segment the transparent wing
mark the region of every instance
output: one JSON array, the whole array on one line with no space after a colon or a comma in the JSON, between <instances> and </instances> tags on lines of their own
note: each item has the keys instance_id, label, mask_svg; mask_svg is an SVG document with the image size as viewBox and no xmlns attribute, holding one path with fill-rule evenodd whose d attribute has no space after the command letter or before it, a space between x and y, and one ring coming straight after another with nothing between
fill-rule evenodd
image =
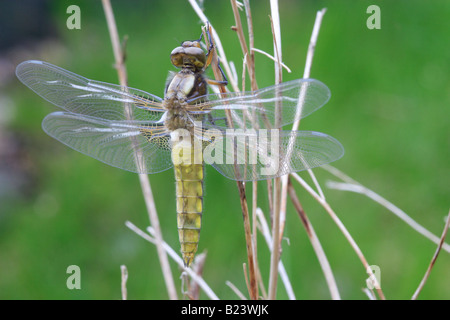
<instances>
[{"instance_id":1,"label":"transparent wing","mask_svg":"<svg viewBox=\"0 0 450 320\"><path fill-rule=\"evenodd\" d=\"M213 130L204 130L201 134L206 145L203 152L204 161L210 164L223 175L231 179L241 181L250 181L270 179L290 173L317 167L337 160L343 156L344 149L340 142L330 136L323 133L310 131L291 131L269 130L235 130L231 131Z\"/></svg>"},{"instance_id":2,"label":"transparent wing","mask_svg":"<svg viewBox=\"0 0 450 320\"><path fill-rule=\"evenodd\" d=\"M227 120L227 112L230 114L233 122L233 127L246 129L253 128L280 128L287 124L293 123L297 118L301 119L312 113L324 105L329 99L331 95L330 91L326 85L319 81L314 79L298 79L250 92L219 94L212 94L201 97L196 100L188 101L192 104L186 108L192 113L206 114L206 121L205 126L213 127L228 128ZM202 102L200 99L207 100Z\"/></svg>"},{"instance_id":3,"label":"transparent wing","mask_svg":"<svg viewBox=\"0 0 450 320\"><path fill-rule=\"evenodd\" d=\"M157 123L137 121L111 121L65 112L54 112L45 117L42 124L44 131L57 140L78 151L112 166L136 173L152 174L166 170L172 167L170 137L163 126Z\"/></svg>"},{"instance_id":4,"label":"transparent wing","mask_svg":"<svg viewBox=\"0 0 450 320\"><path fill-rule=\"evenodd\" d=\"M43 98L67 111L88 116L96 117L108 120L123 120L132 119L142 121L156 121L160 119L164 110L161 103L162 99L158 97L141 90L90 80L71 72L51 64L41 61L30 60L23 62L16 67L16 74L19 80ZM125 106L132 112L125 113Z\"/></svg>"}]
</instances>

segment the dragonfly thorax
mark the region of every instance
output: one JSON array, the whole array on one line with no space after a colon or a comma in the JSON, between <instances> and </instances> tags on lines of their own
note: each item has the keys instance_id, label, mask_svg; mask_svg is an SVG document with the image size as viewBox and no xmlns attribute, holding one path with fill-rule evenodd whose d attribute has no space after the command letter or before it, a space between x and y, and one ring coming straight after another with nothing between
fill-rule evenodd
<instances>
[{"instance_id":1,"label":"dragonfly thorax","mask_svg":"<svg viewBox=\"0 0 450 320\"><path fill-rule=\"evenodd\" d=\"M181 128L191 129L192 125L192 121L190 118L186 109L189 100L206 94L206 82L201 73L195 72L188 68L183 68L181 71L175 74L168 84L166 91L164 102L163 101L164 107L167 111L165 123L166 127L171 131Z\"/></svg>"}]
</instances>

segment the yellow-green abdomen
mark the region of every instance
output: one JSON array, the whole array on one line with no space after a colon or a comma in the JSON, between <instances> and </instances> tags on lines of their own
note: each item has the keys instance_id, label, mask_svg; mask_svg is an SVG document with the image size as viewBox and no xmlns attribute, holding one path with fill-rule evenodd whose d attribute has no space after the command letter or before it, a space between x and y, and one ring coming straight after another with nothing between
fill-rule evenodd
<instances>
[{"instance_id":1,"label":"yellow-green abdomen","mask_svg":"<svg viewBox=\"0 0 450 320\"><path fill-rule=\"evenodd\" d=\"M184 141L173 144L172 151L172 159L174 163L176 184L177 223L181 250L185 266L190 266L198 247L201 226L203 203L203 164L201 154L194 152L194 143L189 144Z\"/></svg>"}]
</instances>

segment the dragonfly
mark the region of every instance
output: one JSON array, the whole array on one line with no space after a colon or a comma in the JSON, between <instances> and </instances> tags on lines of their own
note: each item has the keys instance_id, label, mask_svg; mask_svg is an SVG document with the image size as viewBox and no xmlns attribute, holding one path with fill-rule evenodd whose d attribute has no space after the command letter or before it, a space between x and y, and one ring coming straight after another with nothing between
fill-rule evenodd
<instances>
[{"instance_id":1,"label":"dragonfly","mask_svg":"<svg viewBox=\"0 0 450 320\"><path fill-rule=\"evenodd\" d=\"M339 140L321 132L283 130L283 126L305 117L322 107L330 99L330 91L326 85L316 79L299 79L248 92L208 93L209 85L226 86L227 81L215 81L206 77L205 72L212 60L211 46L208 50L201 48L201 36L199 40L185 41L171 52L171 63L180 70L169 75L163 98L138 89L88 79L44 61L31 60L20 63L15 70L18 79L40 96L63 110L51 113L43 119L42 128L49 135L75 150L115 167L140 174L153 174L174 168L176 184L176 207L178 232L183 260L186 267L190 266L198 248L203 212L204 174L205 163L211 165L225 177L238 181L250 181L265 180L323 165L339 159L345 152Z\"/></svg>"}]
</instances>

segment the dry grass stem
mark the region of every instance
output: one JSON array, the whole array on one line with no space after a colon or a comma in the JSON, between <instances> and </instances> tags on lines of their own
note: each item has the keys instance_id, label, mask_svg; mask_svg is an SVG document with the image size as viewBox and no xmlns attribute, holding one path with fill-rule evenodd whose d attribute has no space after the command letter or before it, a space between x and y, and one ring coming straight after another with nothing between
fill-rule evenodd
<instances>
[{"instance_id":1,"label":"dry grass stem","mask_svg":"<svg viewBox=\"0 0 450 320\"><path fill-rule=\"evenodd\" d=\"M162 246L165 251L175 262L183 271L187 273L192 280L196 282L210 299L216 300L220 299L217 296L204 280L201 276L197 275L191 268L184 268L184 262L181 256L165 242L163 242ZM130 222L126 221L125 225L139 236L152 244L156 245L155 232L152 227L148 227L147 229L150 234L143 231Z\"/></svg>"},{"instance_id":2,"label":"dry grass stem","mask_svg":"<svg viewBox=\"0 0 450 320\"><path fill-rule=\"evenodd\" d=\"M376 300L376 296L374 295L373 291L372 291L367 288L363 288L362 291L366 294L370 301L371 300Z\"/></svg>"},{"instance_id":3,"label":"dry grass stem","mask_svg":"<svg viewBox=\"0 0 450 320\"><path fill-rule=\"evenodd\" d=\"M286 197L282 196L283 191L281 178L274 178L273 187L274 185L273 202L274 205L272 217L272 236L273 244L271 256L269 280L268 299L272 300L276 299L276 295L278 276L278 268L281 252L281 239L283 234L284 224L280 221L285 219L285 209ZM270 0L271 15L270 17L271 27L273 38L274 53L275 61L274 65L275 69L275 84L280 84L282 81L282 70L281 63L282 59L281 40L281 32L277 0ZM280 128L281 118L281 104L277 100L275 107L275 128Z\"/></svg>"},{"instance_id":4,"label":"dry grass stem","mask_svg":"<svg viewBox=\"0 0 450 320\"><path fill-rule=\"evenodd\" d=\"M382 300L385 300L385 297L381 289L381 286L377 282L375 277L368 263L361 250L348 231L345 226L328 203L315 192L298 174L294 173L290 175L309 193L313 196L316 200L327 212L336 224L346 238L357 255L361 261L363 265L369 276L373 277L374 287L376 287L378 294Z\"/></svg>"},{"instance_id":5,"label":"dry grass stem","mask_svg":"<svg viewBox=\"0 0 450 320\"><path fill-rule=\"evenodd\" d=\"M275 62L277 62L276 61L275 57L264 51L256 48L252 48L251 51L260 53L264 55ZM290 73L292 72L290 68L282 62L280 62L282 67L285 68L288 73Z\"/></svg>"},{"instance_id":6,"label":"dry grass stem","mask_svg":"<svg viewBox=\"0 0 450 320\"><path fill-rule=\"evenodd\" d=\"M275 64L275 84L278 84L282 82L282 69L281 65L282 57L281 32L280 20L279 13L278 4L278 0L270 0L270 7L271 13L270 17L271 23L271 27L273 34L274 55L275 59L274 58Z\"/></svg>"},{"instance_id":7,"label":"dry grass stem","mask_svg":"<svg viewBox=\"0 0 450 320\"><path fill-rule=\"evenodd\" d=\"M241 26L241 30L237 30L240 42L244 44L241 46L244 56L244 64L242 72L242 91L245 91L245 75L247 70L249 74L250 84L251 90L255 91L259 88L256 81L255 68L255 59L253 50L254 46L253 19L252 18L250 4L249 0L244 0L244 4L247 23L248 42L248 50L247 47L246 42L243 36L242 24L240 18L240 16L233 6L239 2L231 2L236 21ZM257 218L256 214L258 195L258 182L253 180L252 185L252 236L254 256L255 271L260 291L263 297L267 298L266 291L260 270L257 252Z\"/></svg>"},{"instance_id":8,"label":"dry grass stem","mask_svg":"<svg viewBox=\"0 0 450 320\"><path fill-rule=\"evenodd\" d=\"M373 200L386 208L406 223L416 231L435 243L438 244L440 243L440 238L422 226L414 220L402 210L387 200L376 193L360 184L347 176L341 172L337 173L337 169L328 165L324 169L342 179L348 182L342 183L330 181L326 183L328 188L344 191L354 192L357 193L362 194ZM442 247L445 251L450 252L450 245L444 242Z\"/></svg>"},{"instance_id":9,"label":"dry grass stem","mask_svg":"<svg viewBox=\"0 0 450 320\"><path fill-rule=\"evenodd\" d=\"M317 13L316 18L314 25L313 30L308 48L307 60L305 64L304 74L304 78L309 76L312 65L312 59L314 55L314 51L318 36L322 20L322 18L326 11L326 9L323 9ZM282 198L281 205L282 225L281 223L282 232L284 229L284 224L286 211L287 197L288 179L288 175L282 176L282 189L281 194ZM302 107L304 102L306 91L306 87L302 87L299 95L296 114L294 119L294 123L292 127L292 131L298 130L299 125L302 111ZM326 199L319 184L312 170L308 169L308 172L314 183L322 199ZM289 158L293 150L294 144L294 139L292 138L289 142L288 152L287 150L286 157Z\"/></svg>"},{"instance_id":10,"label":"dry grass stem","mask_svg":"<svg viewBox=\"0 0 450 320\"><path fill-rule=\"evenodd\" d=\"M251 66L252 70L250 71L252 74L251 80L252 90L256 90L257 87L255 74L254 55L253 51L254 47L254 41L253 22L251 12L250 4L249 0L244 0L245 11L246 15L248 31L249 41L249 48L250 52L249 53L251 62Z\"/></svg>"},{"instance_id":11,"label":"dry grass stem","mask_svg":"<svg viewBox=\"0 0 450 320\"><path fill-rule=\"evenodd\" d=\"M251 293L250 283L247 270L247 266L246 263L242 263L244 264L242 265L244 278L247 290L247 292ZM255 300L257 299L253 299L251 300Z\"/></svg>"},{"instance_id":12,"label":"dry grass stem","mask_svg":"<svg viewBox=\"0 0 450 320\"><path fill-rule=\"evenodd\" d=\"M233 79L231 70L222 45L219 37L213 26L208 19L199 6L196 0L188 0L193 9L198 16L205 25L209 23L211 30L211 34L214 39L216 49L217 49L221 64L225 70L229 83L232 87L234 91L239 91L238 85Z\"/></svg>"},{"instance_id":13,"label":"dry grass stem","mask_svg":"<svg viewBox=\"0 0 450 320\"><path fill-rule=\"evenodd\" d=\"M206 261L206 256L207 256L205 252L199 254L198 255L197 253L194 259L194 263L191 265L191 269L200 277L202 277L203 272L205 263ZM188 295L190 299L195 300L199 300L200 292L200 287L197 282L193 281L195 282L188 282Z\"/></svg>"},{"instance_id":14,"label":"dry grass stem","mask_svg":"<svg viewBox=\"0 0 450 320\"><path fill-rule=\"evenodd\" d=\"M255 72L255 62L253 49L254 47L254 42L253 23L251 14L251 10L249 1L245 0L244 3L247 22L248 33L249 41L248 48L246 42L243 36L243 30L238 30L239 39L242 44L243 41L244 46L241 45L244 55L248 61L247 66L248 74L249 72L251 90L254 91L258 89ZM235 14L235 20L239 21L240 26L241 25L240 20L240 15L233 10ZM234 2L232 0L232 7Z\"/></svg>"},{"instance_id":15,"label":"dry grass stem","mask_svg":"<svg viewBox=\"0 0 450 320\"><path fill-rule=\"evenodd\" d=\"M316 45L322 21L323 17L326 12L326 7L317 12L315 21L309 44L308 49L303 76L306 79L310 77L313 59ZM308 173L313 181L322 199L326 199L321 188L312 170L308 169ZM293 125L291 131L297 131L299 127L300 123L301 115L301 108L298 108ZM299 106L303 105L305 90L302 89L299 96ZM285 182L283 187L287 188Z\"/></svg>"},{"instance_id":16,"label":"dry grass stem","mask_svg":"<svg viewBox=\"0 0 450 320\"><path fill-rule=\"evenodd\" d=\"M243 218L244 222L244 227L248 260L249 276L249 290L250 298L254 300L258 299L258 288L257 275L254 256L255 249L254 251L253 247L253 239L251 231L250 218L249 218L247 201L246 199L245 186L244 182L240 181L236 181L240 197L240 201L241 205ZM216 50L213 50L212 53L213 53L212 66L214 74L216 80L223 80L220 72L218 68L218 62ZM226 109L227 122L229 127L232 128L233 124L231 113ZM235 18L237 25L241 26L240 19L235 16ZM220 87L222 93L225 93L225 88ZM235 1L231 0L232 6L235 5ZM238 30L237 30L238 34L242 33ZM213 37L214 41L215 46L215 40Z\"/></svg>"},{"instance_id":17,"label":"dry grass stem","mask_svg":"<svg viewBox=\"0 0 450 320\"><path fill-rule=\"evenodd\" d=\"M236 25L233 30L237 32L238 38L240 42L241 48L244 54L245 55L249 55L250 53L246 42L245 39L238 9L237 5L237 1L233 0L230 0L236 24Z\"/></svg>"},{"instance_id":18,"label":"dry grass stem","mask_svg":"<svg viewBox=\"0 0 450 320\"><path fill-rule=\"evenodd\" d=\"M122 300L127 300L127 290L126 285L128 278L128 271L125 265L121 265L121 288Z\"/></svg>"},{"instance_id":19,"label":"dry grass stem","mask_svg":"<svg viewBox=\"0 0 450 320\"><path fill-rule=\"evenodd\" d=\"M309 44L308 49L303 76L305 79L310 77L310 76L315 49L320 29L323 17L326 12L326 8L324 8L317 12L315 21ZM324 194L312 170L308 169L308 173L317 189L321 198L325 199ZM297 131L299 127L300 123L301 115L301 108L299 107L297 111L293 125L291 131ZM298 106L302 106L304 98L305 92L302 87L302 89L299 95L299 99ZM286 189L287 187L287 177L283 177L283 188ZM282 194L286 194L285 189Z\"/></svg>"},{"instance_id":20,"label":"dry grass stem","mask_svg":"<svg viewBox=\"0 0 450 320\"><path fill-rule=\"evenodd\" d=\"M289 178L288 184L288 188L289 196L292 201L295 208L299 216L301 221L304 226L313 248L315 252L325 277L331 296L332 300L340 300L340 296L338 288L330 265L325 253L317 236L312 225L303 209L292 185Z\"/></svg>"},{"instance_id":21,"label":"dry grass stem","mask_svg":"<svg viewBox=\"0 0 450 320\"><path fill-rule=\"evenodd\" d=\"M244 295L234 284L229 281L226 281L226 285L230 287L233 292L240 298L238 299L245 300L249 300Z\"/></svg>"},{"instance_id":22,"label":"dry grass stem","mask_svg":"<svg viewBox=\"0 0 450 320\"><path fill-rule=\"evenodd\" d=\"M276 292L278 276L278 267L280 259L281 249L281 237L282 235L280 231L280 219L281 197L281 181L279 177L274 180L274 206L272 226L272 246L270 266L268 298L270 300L276 299Z\"/></svg>"},{"instance_id":23,"label":"dry grass stem","mask_svg":"<svg viewBox=\"0 0 450 320\"><path fill-rule=\"evenodd\" d=\"M412 300L416 300L419 294L423 288L435 263L442 247L444 243L444 240L447 234L448 228L449 230L450 220L450 211L448 215L448 217L447 215L445 226L441 236L439 244L433 256L426 272L421 282L412 297Z\"/></svg>"},{"instance_id":24,"label":"dry grass stem","mask_svg":"<svg viewBox=\"0 0 450 320\"><path fill-rule=\"evenodd\" d=\"M326 8L324 8L317 12L315 22L312 33L308 49L303 78L307 79L308 78L310 77L311 69L316 45L321 25L323 17L326 12Z\"/></svg>"},{"instance_id":25,"label":"dry grass stem","mask_svg":"<svg viewBox=\"0 0 450 320\"><path fill-rule=\"evenodd\" d=\"M264 237L264 238L269 249L272 253L272 247L273 241L271 235L268 225L262 210L259 207L257 210L257 215L259 224L258 224L260 231ZM284 285L289 299L292 300L296 300L296 298L292 288L292 286L282 261L280 259L278 268L280 277ZM262 296L266 298L266 294Z\"/></svg>"},{"instance_id":26,"label":"dry grass stem","mask_svg":"<svg viewBox=\"0 0 450 320\"><path fill-rule=\"evenodd\" d=\"M139 178L145 201L151 224L155 228L156 232L155 237L157 250L168 294L170 299L174 300L178 299L177 296L175 286L167 256L162 247L163 240L152 192L150 183L147 175L139 174ZM118 72L119 81L122 86L127 86L127 77L126 68L124 62L124 54L120 45L118 33L112 8L109 0L102 0L104 10L111 39L115 60L115 65ZM142 159L141 155L135 155L137 159Z\"/></svg>"}]
</instances>

